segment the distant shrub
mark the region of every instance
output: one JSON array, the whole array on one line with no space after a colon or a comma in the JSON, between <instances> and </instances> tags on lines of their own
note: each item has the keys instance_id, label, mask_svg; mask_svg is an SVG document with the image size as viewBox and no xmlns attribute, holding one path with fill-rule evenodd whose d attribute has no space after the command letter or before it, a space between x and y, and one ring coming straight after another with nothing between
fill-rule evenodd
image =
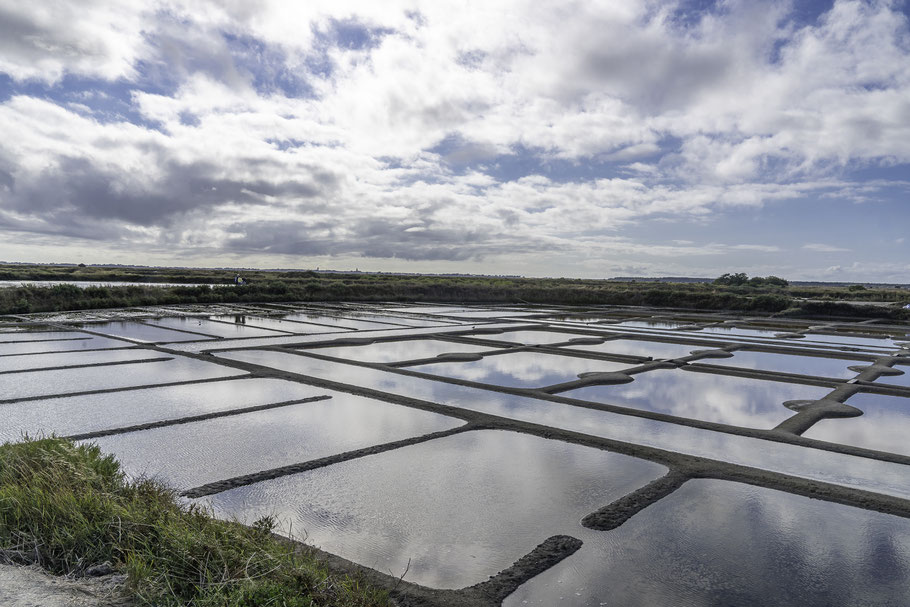
<instances>
[{"instance_id":1,"label":"distant shrub","mask_svg":"<svg viewBox=\"0 0 910 607\"><path fill-rule=\"evenodd\" d=\"M773 275L765 277L756 276L751 278L745 273L736 273L734 274L726 273L713 281L713 285L724 286L740 286L763 287L785 287L789 286L789 281Z\"/></svg>"},{"instance_id":2,"label":"distant shrub","mask_svg":"<svg viewBox=\"0 0 910 607\"><path fill-rule=\"evenodd\" d=\"M729 273L725 273L713 281L713 284L723 286L739 286L746 285L749 280L747 273L737 273L733 274Z\"/></svg>"}]
</instances>

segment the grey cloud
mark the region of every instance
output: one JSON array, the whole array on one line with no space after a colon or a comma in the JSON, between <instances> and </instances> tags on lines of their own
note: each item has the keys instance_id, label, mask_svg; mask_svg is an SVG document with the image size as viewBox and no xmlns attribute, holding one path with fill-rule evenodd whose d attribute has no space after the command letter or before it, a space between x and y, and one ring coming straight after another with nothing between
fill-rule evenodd
<instances>
[{"instance_id":1,"label":"grey cloud","mask_svg":"<svg viewBox=\"0 0 910 607\"><path fill-rule=\"evenodd\" d=\"M49 81L57 80L66 72L103 77L113 79L130 73L132 63L141 41L137 19L145 8L120 6L110 3L94 3L87 1L78 3L57 2L53 3L7 2L0 6L0 71L4 71L17 80L31 79ZM118 24L106 31L103 26Z\"/></svg>"},{"instance_id":2,"label":"grey cloud","mask_svg":"<svg viewBox=\"0 0 910 607\"><path fill-rule=\"evenodd\" d=\"M182 215L190 212L209 210L228 203L263 204L272 197L288 202L303 199L316 199L332 189L336 182L328 172L318 172L314 178L308 174L273 182L262 180L247 181L222 177L214 165L203 162L184 164L173 161L164 162L164 177L154 183L148 190L129 184L127 177L104 169L83 158L62 158L57 166L40 174L10 181L9 190L3 198L4 206L27 216L58 221L71 214L70 226L85 222L120 221L139 226L169 226Z\"/></svg>"},{"instance_id":3,"label":"grey cloud","mask_svg":"<svg viewBox=\"0 0 910 607\"><path fill-rule=\"evenodd\" d=\"M248 71L238 68L231 52L223 37L217 32L206 31L189 23L179 22L173 19L162 18L158 23L158 29L146 35L149 45L155 52L156 62L149 63L147 69L152 79L160 83L174 85L184 80L188 75L198 72L207 74L216 80L234 88L241 88L250 84L253 77Z\"/></svg>"},{"instance_id":4,"label":"grey cloud","mask_svg":"<svg viewBox=\"0 0 910 607\"><path fill-rule=\"evenodd\" d=\"M611 44L591 50L583 59L581 69L589 82L599 83L626 100L634 102L637 107L655 112L685 105L701 91L724 80L733 67L733 59L719 49L707 50L661 47L648 41L626 40L618 44Z\"/></svg>"},{"instance_id":5,"label":"grey cloud","mask_svg":"<svg viewBox=\"0 0 910 607\"><path fill-rule=\"evenodd\" d=\"M507 235L439 227L423 227L411 222L398 222L378 217L368 217L358 221L344 230L333 230L339 225L324 221L317 223L265 221L236 224L230 230L238 234L228 240L227 248L233 251L250 253L254 252L293 255L361 255L366 257L395 258L406 260L455 261L477 260L489 255L534 250L536 245L528 242L517 243Z\"/></svg>"},{"instance_id":6,"label":"grey cloud","mask_svg":"<svg viewBox=\"0 0 910 607\"><path fill-rule=\"evenodd\" d=\"M104 50L99 41L82 39L68 34L66 27L51 29L44 25L38 25L36 16L24 14L22 7L16 9L0 5L0 53L9 61L22 65L35 64L47 59L69 56L95 56L101 54Z\"/></svg>"}]
</instances>

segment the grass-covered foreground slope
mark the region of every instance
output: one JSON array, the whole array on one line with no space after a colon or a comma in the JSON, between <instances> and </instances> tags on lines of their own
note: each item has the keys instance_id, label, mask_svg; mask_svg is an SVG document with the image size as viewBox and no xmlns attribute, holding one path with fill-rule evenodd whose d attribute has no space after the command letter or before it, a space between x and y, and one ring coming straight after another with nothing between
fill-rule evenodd
<instances>
[{"instance_id":1,"label":"grass-covered foreground slope","mask_svg":"<svg viewBox=\"0 0 910 607\"><path fill-rule=\"evenodd\" d=\"M265 519L250 527L214 519L205 510L177 502L174 492L152 481L127 481L114 457L102 455L97 447L54 438L0 444L0 549L8 559L36 562L54 573L78 575L90 567L108 561L128 575L126 589L142 604L170 606L229 607L375 606L388 605L386 592L369 587L356 578L331 575L307 551L275 538L271 533L272 521Z\"/></svg>"}]
</instances>

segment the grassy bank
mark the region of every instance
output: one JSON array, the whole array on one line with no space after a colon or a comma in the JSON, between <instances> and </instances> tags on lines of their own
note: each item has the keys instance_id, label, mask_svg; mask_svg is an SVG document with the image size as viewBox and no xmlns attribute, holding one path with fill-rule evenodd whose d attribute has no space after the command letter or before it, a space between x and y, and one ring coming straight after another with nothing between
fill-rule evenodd
<instances>
[{"instance_id":1,"label":"grassy bank","mask_svg":"<svg viewBox=\"0 0 910 607\"><path fill-rule=\"evenodd\" d=\"M264 302L301 302L324 301L370 302L385 301L409 302L522 303L572 305L626 305L714 310L730 310L751 313L800 313L810 310L805 298L815 300L814 309L823 309L839 301L851 301L860 306L840 306L840 316L904 318L906 314L897 308L897 303L910 301L910 291L899 289L865 289L861 291L829 287L798 287L774 285L717 285L706 283L623 282L583 279L546 279L475 276L438 276L338 273L258 271L244 274L248 284L237 286L183 286L171 287L121 286L80 288L66 284L49 287L28 286L0 289L0 314L107 308L146 305ZM207 283L222 281L228 277L223 270L199 270L191 276L194 282ZM162 275L165 270L149 269L141 276L147 279L176 281L174 275ZM894 302L896 309L863 307L862 302ZM73 275L72 280L84 280L88 277Z\"/></svg>"},{"instance_id":2,"label":"grassy bank","mask_svg":"<svg viewBox=\"0 0 910 607\"><path fill-rule=\"evenodd\" d=\"M389 605L385 592L364 586L358 579L330 575L311 555L273 537L271 520L265 518L251 527L216 520L198 508L178 504L172 491L150 481L129 482L123 476L116 461L93 446L79 446L59 438L0 445L0 549L8 559L37 563L56 574L80 574L90 567L108 561L128 576L127 589L141 604L171 606L228 607L281 606L285 607L348 606L375 607Z\"/></svg>"}]
</instances>

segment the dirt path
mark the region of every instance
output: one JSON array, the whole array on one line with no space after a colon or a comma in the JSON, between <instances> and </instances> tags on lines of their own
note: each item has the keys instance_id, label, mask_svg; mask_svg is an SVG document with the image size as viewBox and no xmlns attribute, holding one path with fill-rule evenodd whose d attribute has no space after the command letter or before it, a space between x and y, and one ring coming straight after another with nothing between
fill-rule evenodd
<instances>
[{"instance_id":1,"label":"dirt path","mask_svg":"<svg viewBox=\"0 0 910 607\"><path fill-rule=\"evenodd\" d=\"M31 567L8 565L0 565L0 604L4 607L126 607L130 604L120 597L110 577L93 579L89 581L76 581L50 575L36 567Z\"/></svg>"}]
</instances>

